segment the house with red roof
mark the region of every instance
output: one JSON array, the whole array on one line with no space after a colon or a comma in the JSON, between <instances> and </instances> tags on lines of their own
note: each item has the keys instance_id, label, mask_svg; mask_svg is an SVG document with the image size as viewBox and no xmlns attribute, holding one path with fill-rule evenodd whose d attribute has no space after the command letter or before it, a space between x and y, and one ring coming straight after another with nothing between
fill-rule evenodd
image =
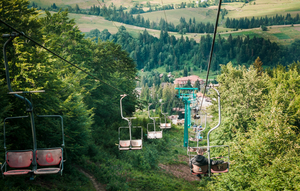
<instances>
[{"instance_id":1,"label":"house with red roof","mask_svg":"<svg viewBox=\"0 0 300 191\"><path fill-rule=\"evenodd\" d=\"M194 86L194 85L198 79L199 83L200 81L200 85L204 83L204 80L195 75L192 75L190 76L178 78L175 79L174 84L179 86L180 87L181 87L187 84L190 79L190 81L192 86Z\"/></svg>"}]
</instances>

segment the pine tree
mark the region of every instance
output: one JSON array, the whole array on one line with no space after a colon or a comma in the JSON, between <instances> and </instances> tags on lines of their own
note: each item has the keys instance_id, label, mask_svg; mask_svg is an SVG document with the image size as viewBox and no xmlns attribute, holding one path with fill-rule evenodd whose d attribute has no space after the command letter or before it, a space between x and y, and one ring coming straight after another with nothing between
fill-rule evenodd
<instances>
[{"instance_id":1,"label":"pine tree","mask_svg":"<svg viewBox=\"0 0 300 191\"><path fill-rule=\"evenodd\" d=\"M253 65L257 72L257 75L261 75L263 71L262 64L263 66L263 63L258 56L257 58L253 64Z\"/></svg>"}]
</instances>

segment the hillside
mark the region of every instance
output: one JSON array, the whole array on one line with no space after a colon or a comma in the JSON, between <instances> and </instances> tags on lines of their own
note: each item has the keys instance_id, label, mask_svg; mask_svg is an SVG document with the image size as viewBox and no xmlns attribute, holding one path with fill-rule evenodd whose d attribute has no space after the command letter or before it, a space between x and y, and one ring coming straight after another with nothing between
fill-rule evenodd
<instances>
[{"instance_id":1,"label":"hillside","mask_svg":"<svg viewBox=\"0 0 300 191\"><path fill-rule=\"evenodd\" d=\"M299 2L290 0L280 1L275 1L260 0L244 4L239 2L231 3L223 3L222 8L228 9L228 12L223 19L218 22L222 24L218 28L218 32L226 39L231 32L235 36L239 35L243 37L247 35L251 37L256 36L265 38L282 45L290 45L300 34L298 28L286 28L288 27L283 25L273 26L269 26L267 31L262 31L259 29L254 28L241 31L235 31L235 28L226 28L225 25L226 18L237 19L246 17L250 18L255 17L264 17L266 16L271 17L276 15L276 14L285 16L288 12L293 18L300 12L294 7L300 6ZM184 17L186 21L195 18L196 22L209 22L214 23L216 11L214 5L206 8L188 8L174 9L163 11L156 11L140 14L145 20L149 19L149 22L154 22L158 25L160 18L162 18L175 25L179 24L180 17ZM116 21L109 21L99 16L80 14L75 14L71 13L69 17L74 18L81 31L88 32L94 29L102 30L107 29L113 34L117 32L118 28L123 25L131 35L137 37L139 33L143 31L146 28L142 26L135 26L131 24L127 24ZM189 38L192 38L199 42L204 33L191 33L191 35L188 30L183 35ZM160 30L152 29L147 28L148 32L149 33L154 36L159 37ZM168 32L178 38L180 38L183 33L179 34L176 32ZM64 7L60 1L55 1L56 5ZM47 1L38 1L37 4L50 3ZM117 2L113 3L117 8L118 6ZM101 7L104 4L97 4ZM85 3L92 2L90 1L86 1ZM265 11L268 6L267 12ZM135 13L134 17L136 17Z\"/></svg>"},{"instance_id":2,"label":"hillside","mask_svg":"<svg viewBox=\"0 0 300 191\"><path fill-rule=\"evenodd\" d=\"M52 12L46 11L44 16L39 15L37 10L29 8L28 0L4 0L0 2L1 17L0 34L11 34L16 29L22 31L22 35L13 39L6 49L7 61L0 53L0 62L5 63L0 72L0 124L5 130L0 132L1 154L2 170L17 173L24 173L24 175L8 176L0 180L0 189L10 191L23 190L27 191L58 190L65 191L98 190L123 191L207 190L211 191L226 190L238 191L243 190L300 190L300 156L300 41L297 36L298 25L278 29L274 26L269 29L278 39L289 40L284 34L296 34L290 46L282 46L263 38L253 36L245 37L238 36L234 38L233 34L244 31L234 31L225 38L217 37L210 72L219 84L217 88L221 95L221 122L219 126L219 110L216 93L209 90L206 95L211 101L211 106L202 112L209 113L210 119L201 135L204 137L198 146L207 146L207 133L215 126L219 127L210 134L210 145L228 145L230 152L229 173L224 173L220 176L198 178L192 175L188 163L191 156L183 145L184 126L172 124L171 129L162 130L162 138L152 139L148 136L153 127L152 120L147 116L157 117L157 131L164 112L168 115L176 114L181 118L186 114L172 108L184 108L183 100L178 98L174 85L161 82L172 82L175 77L198 73L205 75L212 38L209 34L203 35L200 42L181 36L177 39L165 30L160 31L158 38L145 31L134 36L130 34L124 26L119 26L117 32L113 34L106 30L93 30L85 35L76 26L75 20L70 19L67 11ZM143 145L136 150L119 150L120 140L131 140L142 140ZM38 174L35 168L42 169L44 164L57 168L62 173L61 161L64 165L63 174ZM211 157L220 157L228 155L228 151L217 146L210 150ZM142 68L145 75L140 78L142 89L139 97L136 93L137 78ZM129 132L130 128L119 128L131 125L121 116L137 118L132 119L132 126L141 126ZM51 150L60 150L62 154L55 154L58 163L53 163ZM43 117L40 115L61 115L63 120ZM8 95L8 91L23 91L21 96ZM26 158L27 164L23 165L22 151L29 153ZM0 39L2 47L9 40L5 36ZM43 46L60 55L64 60L46 50ZM200 121L192 120L191 125L202 125ZM193 138L194 130L189 128L189 138ZM126 95L120 108L120 95ZM44 93L28 92L45 89ZM37 150L47 154L38 156ZM43 45L38 46L31 38ZM30 175L34 175L34 180L29 180ZM166 76L170 71L174 76ZM188 146L196 145L189 141ZM7 160L13 156L16 160ZM11 81L7 80L9 72ZM195 82L195 86L201 85Z\"/></svg>"}]
</instances>

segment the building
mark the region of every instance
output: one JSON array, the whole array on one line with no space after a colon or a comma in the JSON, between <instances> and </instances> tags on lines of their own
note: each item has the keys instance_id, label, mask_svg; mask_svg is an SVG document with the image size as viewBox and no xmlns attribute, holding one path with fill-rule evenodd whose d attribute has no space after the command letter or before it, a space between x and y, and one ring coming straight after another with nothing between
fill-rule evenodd
<instances>
[{"instance_id":1,"label":"building","mask_svg":"<svg viewBox=\"0 0 300 191\"><path fill-rule=\"evenodd\" d=\"M174 84L179 86L180 87L181 87L187 84L190 79L190 81L192 86L194 86L194 85L198 79L199 83L200 81L200 85L204 83L204 80L195 75L192 75L190 76L178 78L175 79Z\"/></svg>"}]
</instances>

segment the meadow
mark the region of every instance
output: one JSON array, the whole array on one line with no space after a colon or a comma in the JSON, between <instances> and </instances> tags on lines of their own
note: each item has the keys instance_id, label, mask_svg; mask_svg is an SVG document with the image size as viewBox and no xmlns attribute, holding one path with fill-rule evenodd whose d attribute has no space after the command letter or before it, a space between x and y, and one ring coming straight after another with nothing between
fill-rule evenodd
<instances>
[{"instance_id":1,"label":"meadow","mask_svg":"<svg viewBox=\"0 0 300 191\"><path fill-rule=\"evenodd\" d=\"M233 18L248 17L256 17L273 16L277 14L285 15L289 13L293 16L298 13L300 13L300 1L286 0L275 1L267 0L259 0L246 4L238 2L230 3L223 3L221 8L226 8L229 12L225 17ZM239 35L245 37L248 35L251 39L253 36L262 37L283 45L287 45L294 41L295 39L300 37L300 33L299 26L272 26L268 27L268 31L262 31L258 28L254 29L241 30L235 31L231 29L223 27L224 21L226 20L219 20L218 32L223 37L227 38L231 33L234 38ZM216 6L211 6L207 8L190 8L161 11L157 11L141 14L145 18L158 23L161 17L170 22L171 22L175 25L179 24L179 18L184 17L188 23L189 18L194 18L198 22L209 22L214 23L216 14ZM145 28L112 21L108 21L101 17L92 15L74 14L69 14L70 18L73 18L82 32L88 32L94 29L98 29L101 31L107 28L110 33L115 34L120 26L125 26L127 30L132 36L137 37L139 33L144 31ZM69 5L73 7L77 4L82 8L88 8L93 5L103 5L104 3L107 5L113 4L117 6L121 5L130 8L134 3L146 4L147 1L138 0L134 1L124 0L113 0L109 1L105 0L99 4L97 0L74 1L66 0L52 0L51 2L43 0L33 0L40 6L49 6L54 3L58 6L64 6ZM174 1L168 0L164 1L154 0L150 4L175 4L183 2L190 2L188 1ZM196 42L200 42L200 37L207 34L186 33L183 37L193 38ZM147 29L148 33L159 38L160 30ZM169 32L170 35L174 35L176 38L180 38L181 34Z\"/></svg>"},{"instance_id":2,"label":"meadow","mask_svg":"<svg viewBox=\"0 0 300 191\"><path fill-rule=\"evenodd\" d=\"M227 3L222 7L228 8L229 12L226 16L230 18L252 17L260 17L271 16L275 16L276 14L285 16L287 13L291 13L292 16L294 16L298 13L300 13L300 1L288 0L256 0L256 1L244 5L244 6L240 3L231 4L233 3Z\"/></svg>"},{"instance_id":3,"label":"meadow","mask_svg":"<svg viewBox=\"0 0 300 191\"><path fill-rule=\"evenodd\" d=\"M146 19L144 20L148 19L152 22L153 21L159 23L159 22L161 18L166 19L166 16L168 22L174 23L174 25L176 25L180 23L179 21L181 17L185 18L188 23L190 17L192 19L195 17L196 22L201 22L206 23L208 22L215 23L216 13L217 15L217 10L213 9L201 8L186 8L184 9L176 9L172 10L158 11L140 14Z\"/></svg>"},{"instance_id":4,"label":"meadow","mask_svg":"<svg viewBox=\"0 0 300 191\"><path fill-rule=\"evenodd\" d=\"M142 4L146 4L148 2L145 0L104 0L104 2L101 1L103 0L99 0L99 2L96 0L83 0L85 1L79 0L53 0L49 1L41 0L33 0L33 2L38 3L39 6L49 6L53 4L54 3L59 6L70 6L75 7L76 4L78 4L80 8L89 8L94 5L102 5L106 4L107 5L111 5L112 3L118 7L121 5L124 7L131 7L136 3ZM189 2L191 1L185 0L164 0L163 3L163 5L170 4L179 4L182 2L190 3ZM152 0L150 1L151 5L162 5L162 1L160 0Z\"/></svg>"}]
</instances>

